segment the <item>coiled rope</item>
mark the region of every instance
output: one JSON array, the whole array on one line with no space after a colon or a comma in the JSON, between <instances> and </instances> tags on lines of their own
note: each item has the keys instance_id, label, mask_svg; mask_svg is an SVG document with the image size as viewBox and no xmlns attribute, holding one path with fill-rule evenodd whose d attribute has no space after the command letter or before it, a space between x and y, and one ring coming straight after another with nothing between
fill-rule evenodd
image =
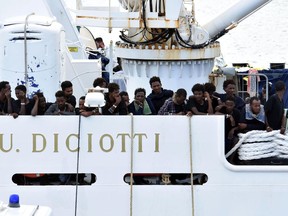
<instances>
[{"instance_id":1,"label":"coiled rope","mask_svg":"<svg viewBox=\"0 0 288 216\"><path fill-rule=\"evenodd\" d=\"M231 155L238 149L239 160L252 160L273 157L284 158L288 158L288 135L280 134L280 130L276 130L269 132L258 130L254 130L243 134L238 134L239 140L237 144L226 154L226 159Z\"/></svg>"}]
</instances>

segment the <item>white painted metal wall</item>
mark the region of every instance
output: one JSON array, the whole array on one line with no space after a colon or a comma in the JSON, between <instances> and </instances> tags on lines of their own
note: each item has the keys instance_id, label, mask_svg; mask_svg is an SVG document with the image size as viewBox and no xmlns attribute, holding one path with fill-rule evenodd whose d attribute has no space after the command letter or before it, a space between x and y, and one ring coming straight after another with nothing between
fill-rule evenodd
<instances>
[{"instance_id":1,"label":"white painted metal wall","mask_svg":"<svg viewBox=\"0 0 288 216\"><path fill-rule=\"evenodd\" d=\"M77 116L56 117L35 117L21 116L16 119L3 116L0 121L5 125L10 125L13 120L14 128L2 128L0 135L0 153L1 159L0 168L1 174L0 185L1 189L0 200L5 200L12 193L18 193L23 203L50 206L55 215L74 215L75 208L76 186L17 186L12 183L11 176L16 173L66 173L77 172L77 148L78 142L77 135L80 131L79 173L95 173L97 177L96 183L90 186L78 186L78 192L77 215L85 216L96 215L129 215L132 206L132 215L142 216L167 215L192 215L192 209L196 216L225 215L258 215L269 216L287 211L286 199L287 195L288 167L275 165L267 166L236 166L227 162L224 155L224 129L222 116L193 116L192 118L175 116L149 117L139 116L132 118L128 116L111 117L107 116L94 116L87 118L81 118L79 131L79 120ZM124 183L123 176L130 172L132 160L134 173L190 173L190 137L192 142L192 169L194 173L205 173L208 177L208 182L203 185L197 185L192 187L188 185L134 185L131 190L130 186ZM131 157L131 134L134 134L133 159ZM65 121L65 127L48 127L44 125L62 125ZM158 137L160 141L155 141L155 133ZM28 120L30 127L26 128ZM26 127L24 134L22 128Z\"/></svg>"}]
</instances>

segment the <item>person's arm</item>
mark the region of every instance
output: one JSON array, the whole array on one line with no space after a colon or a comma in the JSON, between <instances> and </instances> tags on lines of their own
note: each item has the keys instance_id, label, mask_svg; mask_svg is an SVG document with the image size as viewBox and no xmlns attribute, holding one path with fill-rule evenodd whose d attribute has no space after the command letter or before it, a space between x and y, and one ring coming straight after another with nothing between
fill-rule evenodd
<instances>
[{"instance_id":1,"label":"person's arm","mask_svg":"<svg viewBox=\"0 0 288 216\"><path fill-rule=\"evenodd\" d=\"M199 115L207 115L207 113L199 112L195 105L195 103L193 97L194 96L190 96L188 100L187 104L186 108L187 106L187 113L190 112L192 112L192 114Z\"/></svg>"},{"instance_id":2,"label":"person's arm","mask_svg":"<svg viewBox=\"0 0 288 216\"><path fill-rule=\"evenodd\" d=\"M35 102L34 101L34 105L31 111L31 115L34 116L36 116L38 113L38 109L39 99L37 95L34 95L33 98Z\"/></svg>"},{"instance_id":3,"label":"person's arm","mask_svg":"<svg viewBox=\"0 0 288 216\"><path fill-rule=\"evenodd\" d=\"M59 110L57 104L51 104L47 110L46 111L44 115L59 115Z\"/></svg>"},{"instance_id":4,"label":"person's arm","mask_svg":"<svg viewBox=\"0 0 288 216\"><path fill-rule=\"evenodd\" d=\"M67 103L65 104L66 108L65 111L60 111L59 114L62 115L75 115L74 107L69 103Z\"/></svg>"},{"instance_id":5,"label":"person's arm","mask_svg":"<svg viewBox=\"0 0 288 216\"><path fill-rule=\"evenodd\" d=\"M274 129L270 127L269 122L269 118L268 120L271 110L272 110L272 106L273 102L272 103L273 98L271 97L272 98L268 99L264 105L265 117L266 117L265 119L266 127L266 131L269 132L273 130Z\"/></svg>"},{"instance_id":6,"label":"person's arm","mask_svg":"<svg viewBox=\"0 0 288 216\"><path fill-rule=\"evenodd\" d=\"M245 107L244 107L241 112L240 115L238 126L239 130L243 130L247 128L246 117L245 119L246 113Z\"/></svg>"},{"instance_id":7,"label":"person's arm","mask_svg":"<svg viewBox=\"0 0 288 216\"><path fill-rule=\"evenodd\" d=\"M285 115L283 115L281 123L281 126L280 133L283 134L285 133L286 127L287 119ZM288 111L287 112L288 114Z\"/></svg>"},{"instance_id":8,"label":"person's arm","mask_svg":"<svg viewBox=\"0 0 288 216\"><path fill-rule=\"evenodd\" d=\"M231 140L232 139L233 139L235 133L238 129L238 126L236 126L232 128L228 133L228 137L227 138Z\"/></svg>"},{"instance_id":9,"label":"person's arm","mask_svg":"<svg viewBox=\"0 0 288 216\"><path fill-rule=\"evenodd\" d=\"M246 105L245 102L241 97L237 96L235 98L235 105L238 110L242 110L245 106Z\"/></svg>"},{"instance_id":10,"label":"person's arm","mask_svg":"<svg viewBox=\"0 0 288 216\"><path fill-rule=\"evenodd\" d=\"M217 112L216 110L215 115L225 115L226 113L226 109L225 105L221 105L221 109L220 106L218 110L217 108Z\"/></svg>"},{"instance_id":11,"label":"person's arm","mask_svg":"<svg viewBox=\"0 0 288 216\"><path fill-rule=\"evenodd\" d=\"M19 113L19 115L25 115L26 113L26 103L22 101L24 100L21 100L21 107Z\"/></svg>"},{"instance_id":12,"label":"person's arm","mask_svg":"<svg viewBox=\"0 0 288 216\"><path fill-rule=\"evenodd\" d=\"M253 130L265 130L265 123L257 122L259 123L248 123L246 129L250 131Z\"/></svg>"},{"instance_id":13,"label":"person's arm","mask_svg":"<svg viewBox=\"0 0 288 216\"><path fill-rule=\"evenodd\" d=\"M122 100L120 95L118 95L114 97L115 101L112 105L113 106L111 106L107 109L109 113L113 115L116 109L120 103L121 101Z\"/></svg>"},{"instance_id":14,"label":"person's arm","mask_svg":"<svg viewBox=\"0 0 288 216\"><path fill-rule=\"evenodd\" d=\"M204 96L206 99L208 103L208 107L207 112L209 114L213 114L214 113L212 103L212 101L208 92L206 92L205 91Z\"/></svg>"},{"instance_id":15,"label":"person's arm","mask_svg":"<svg viewBox=\"0 0 288 216\"><path fill-rule=\"evenodd\" d=\"M170 101L166 100L163 105L158 112L158 115L166 115L164 114L168 113L169 110L168 109L169 102Z\"/></svg>"},{"instance_id":16,"label":"person's arm","mask_svg":"<svg viewBox=\"0 0 288 216\"><path fill-rule=\"evenodd\" d=\"M119 111L119 115L127 115L128 113L127 106L125 102L121 100L119 104L118 105ZM142 114L143 112L143 107L142 109Z\"/></svg>"},{"instance_id":17,"label":"person's arm","mask_svg":"<svg viewBox=\"0 0 288 216\"><path fill-rule=\"evenodd\" d=\"M207 115L207 113L199 112L197 108L195 106L191 108L192 113L196 115Z\"/></svg>"},{"instance_id":18,"label":"person's arm","mask_svg":"<svg viewBox=\"0 0 288 216\"><path fill-rule=\"evenodd\" d=\"M12 91L7 91L5 94L5 96L7 100L7 113L9 114L13 113L12 101L11 92Z\"/></svg>"}]
</instances>

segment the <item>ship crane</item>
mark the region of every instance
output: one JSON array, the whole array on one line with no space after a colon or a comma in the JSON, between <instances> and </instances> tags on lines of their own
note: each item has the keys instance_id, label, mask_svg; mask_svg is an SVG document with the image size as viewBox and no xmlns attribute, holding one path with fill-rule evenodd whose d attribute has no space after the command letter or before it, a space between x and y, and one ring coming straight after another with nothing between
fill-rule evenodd
<instances>
[{"instance_id":1,"label":"ship crane","mask_svg":"<svg viewBox=\"0 0 288 216\"><path fill-rule=\"evenodd\" d=\"M220 55L220 44L216 40L233 28L240 22L272 0L243 0L236 3L202 26L198 23L195 16L194 1L172 0L118 0L122 8L111 7L111 0L108 7L91 7L83 6L81 1L78 1L78 9L76 15L76 24L82 26L107 27L110 31L114 28L123 28L120 35L121 41L116 43L115 51L115 55L121 58L123 71L127 76L128 88L128 92L133 92L135 88L142 87L149 89L149 79L153 76L157 76L161 77L162 83L172 89L184 88L190 92L192 85L196 83L203 83L208 81L208 76L211 72L214 65L214 59ZM190 8L185 7L188 1Z\"/></svg>"}]
</instances>

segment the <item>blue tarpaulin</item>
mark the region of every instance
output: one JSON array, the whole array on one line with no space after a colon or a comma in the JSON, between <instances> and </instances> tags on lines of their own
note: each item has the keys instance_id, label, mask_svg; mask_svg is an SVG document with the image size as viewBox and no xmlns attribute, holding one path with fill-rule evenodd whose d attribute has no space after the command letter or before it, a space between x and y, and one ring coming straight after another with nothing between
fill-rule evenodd
<instances>
[{"instance_id":1,"label":"blue tarpaulin","mask_svg":"<svg viewBox=\"0 0 288 216\"><path fill-rule=\"evenodd\" d=\"M265 75L268 77L268 81L272 83L272 93L276 92L275 91L274 86L275 84L278 80L282 80L286 85L286 91L283 100L284 100L284 104L285 108L288 108L288 69L272 69L268 70L260 70L257 72ZM261 80L259 83L259 89L262 89L262 86L266 84L266 80L265 80L261 78Z\"/></svg>"}]
</instances>

